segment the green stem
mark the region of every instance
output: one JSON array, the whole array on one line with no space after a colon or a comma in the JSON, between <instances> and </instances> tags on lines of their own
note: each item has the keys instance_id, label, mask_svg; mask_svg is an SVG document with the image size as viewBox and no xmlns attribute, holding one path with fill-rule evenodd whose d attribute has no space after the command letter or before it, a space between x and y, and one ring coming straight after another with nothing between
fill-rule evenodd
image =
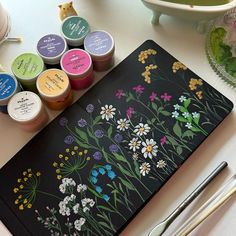
<instances>
[{"instance_id":1,"label":"green stem","mask_svg":"<svg viewBox=\"0 0 236 236\"><path fill-rule=\"evenodd\" d=\"M47 196L49 196L55 198L59 200L63 200L63 199L54 195L40 190L36 190L36 192L43 194Z\"/></svg>"}]
</instances>

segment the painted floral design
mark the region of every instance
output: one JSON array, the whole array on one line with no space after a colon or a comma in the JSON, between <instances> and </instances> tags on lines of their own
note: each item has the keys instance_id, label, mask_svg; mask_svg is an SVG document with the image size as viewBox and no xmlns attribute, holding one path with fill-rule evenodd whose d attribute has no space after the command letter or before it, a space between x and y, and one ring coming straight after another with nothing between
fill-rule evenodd
<instances>
[{"instance_id":1,"label":"painted floral design","mask_svg":"<svg viewBox=\"0 0 236 236\"><path fill-rule=\"evenodd\" d=\"M106 105L103 107L101 107L101 111L100 114L102 115L102 119L106 119L108 121L110 119L112 119L115 114L116 108L115 108L111 105Z\"/></svg>"}]
</instances>

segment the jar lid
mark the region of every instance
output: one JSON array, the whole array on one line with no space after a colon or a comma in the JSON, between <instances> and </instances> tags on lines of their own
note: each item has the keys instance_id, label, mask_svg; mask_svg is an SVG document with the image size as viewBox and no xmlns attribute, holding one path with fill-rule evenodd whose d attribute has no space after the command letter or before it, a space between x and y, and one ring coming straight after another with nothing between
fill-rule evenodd
<instances>
[{"instance_id":1,"label":"jar lid","mask_svg":"<svg viewBox=\"0 0 236 236\"><path fill-rule=\"evenodd\" d=\"M48 69L50 70L46 70L42 73L40 75L37 80L36 85L38 90L41 97L48 101L54 102L55 101L61 101L65 99L68 95L69 94L71 89L68 76L67 75L64 71L57 69Z\"/></svg>"},{"instance_id":2,"label":"jar lid","mask_svg":"<svg viewBox=\"0 0 236 236\"><path fill-rule=\"evenodd\" d=\"M7 105L8 102L11 97L16 93L18 86L17 80L11 75L10 75L6 73L0 73L0 105Z\"/></svg>"},{"instance_id":3,"label":"jar lid","mask_svg":"<svg viewBox=\"0 0 236 236\"><path fill-rule=\"evenodd\" d=\"M85 19L78 16L69 16L71 17L67 17L62 23L61 30L63 36L67 41L70 44L75 46L79 46L83 44L84 39L89 32L90 32L90 28L88 23Z\"/></svg>"},{"instance_id":4,"label":"jar lid","mask_svg":"<svg viewBox=\"0 0 236 236\"><path fill-rule=\"evenodd\" d=\"M61 68L70 76L75 76L82 77L87 74L87 72L91 70L92 66L92 61L91 57L85 50L79 49L72 49L68 51L62 56L60 64L61 64Z\"/></svg>"},{"instance_id":5,"label":"jar lid","mask_svg":"<svg viewBox=\"0 0 236 236\"><path fill-rule=\"evenodd\" d=\"M38 41L37 46L37 51L40 56L46 61L49 62L60 61L61 56L64 54L67 48L67 45L65 39L58 35L54 34L49 34L44 36Z\"/></svg>"},{"instance_id":6,"label":"jar lid","mask_svg":"<svg viewBox=\"0 0 236 236\"><path fill-rule=\"evenodd\" d=\"M222 16L216 19L210 26L207 34L206 47L206 52L210 63L213 68L220 77L233 87L236 87L236 9L232 9L226 13Z\"/></svg>"},{"instance_id":7,"label":"jar lid","mask_svg":"<svg viewBox=\"0 0 236 236\"><path fill-rule=\"evenodd\" d=\"M94 31L89 33L85 38L84 43L84 47L87 52L93 57L91 58L100 58L110 56L108 55L113 54L115 45L114 46L114 41L112 36L107 32L102 30L97 30L99 31Z\"/></svg>"},{"instance_id":8,"label":"jar lid","mask_svg":"<svg viewBox=\"0 0 236 236\"><path fill-rule=\"evenodd\" d=\"M8 104L8 112L11 118L16 121L22 123L28 123L32 122L36 119L38 118L42 109L42 104L41 100L38 95L32 92L28 91L24 91L16 94L11 98Z\"/></svg>"},{"instance_id":9,"label":"jar lid","mask_svg":"<svg viewBox=\"0 0 236 236\"><path fill-rule=\"evenodd\" d=\"M44 63L41 57L35 54L31 53L25 53L20 55L13 61L11 69L12 69L13 74L20 80L25 82L23 83L31 82L31 80L35 81L35 80L38 76L44 69Z\"/></svg>"}]
</instances>

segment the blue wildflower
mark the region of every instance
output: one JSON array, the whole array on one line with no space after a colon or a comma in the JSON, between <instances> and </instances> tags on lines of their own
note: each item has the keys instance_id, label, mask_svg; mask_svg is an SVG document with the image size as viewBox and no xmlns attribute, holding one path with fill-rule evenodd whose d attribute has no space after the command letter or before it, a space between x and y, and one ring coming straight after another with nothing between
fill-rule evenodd
<instances>
[{"instance_id":1,"label":"blue wildflower","mask_svg":"<svg viewBox=\"0 0 236 236\"><path fill-rule=\"evenodd\" d=\"M68 123L68 119L66 117L62 117L61 119L60 117L59 124L62 126L66 126Z\"/></svg>"},{"instance_id":2,"label":"blue wildflower","mask_svg":"<svg viewBox=\"0 0 236 236\"><path fill-rule=\"evenodd\" d=\"M108 170L108 176L112 181L116 176L116 175L114 171Z\"/></svg>"},{"instance_id":3,"label":"blue wildflower","mask_svg":"<svg viewBox=\"0 0 236 236\"><path fill-rule=\"evenodd\" d=\"M92 176L91 175L91 179L90 179L93 184L96 184L98 180L97 179L96 177Z\"/></svg>"},{"instance_id":4,"label":"blue wildflower","mask_svg":"<svg viewBox=\"0 0 236 236\"><path fill-rule=\"evenodd\" d=\"M85 127L87 124L86 120L81 118L78 122L78 126L81 127Z\"/></svg>"},{"instance_id":5,"label":"blue wildflower","mask_svg":"<svg viewBox=\"0 0 236 236\"><path fill-rule=\"evenodd\" d=\"M95 190L97 191L95 192L101 193L102 192L102 188L100 186L96 186Z\"/></svg>"},{"instance_id":6,"label":"blue wildflower","mask_svg":"<svg viewBox=\"0 0 236 236\"><path fill-rule=\"evenodd\" d=\"M69 135L65 137L64 142L69 145L73 143L75 141L73 136Z\"/></svg>"},{"instance_id":7,"label":"blue wildflower","mask_svg":"<svg viewBox=\"0 0 236 236\"><path fill-rule=\"evenodd\" d=\"M99 169L99 173L103 175L105 174L105 169L100 167Z\"/></svg>"},{"instance_id":8,"label":"blue wildflower","mask_svg":"<svg viewBox=\"0 0 236 236\"><path fill-rule=\"evenodd\" d=\"M113 153L119 152L118 151L119 149L117 145L113 144L109 146L109 150Z\"/></svg>"},{"instance_id":9,"label":"blue wildflower","mask_svg":"<svg viewBox=\"0 0 236 236\"><path fill-rule=\"evenodd\" d=\"M107 165L109 164L105 165L105 167L107 170L111 170L112 169L111 165Z\"/></svg>"},{"instance_id":10,"label":"blue wildflower","mask_svg":"<svg viewBox=\"0 0 236 236\"><path fill-rule=\"evenodd\" d=\"M94 110L94 105L92 104L88 104L86 108L86 110L88 113L92 113Z\"/></svg>"},{"instance_id":11,"label":"blue wildflower","mask_svg":"<svg viewBox=\"0 0 236 236\"><path fill-rule=\"evenodd\" d=\"M122 135L117 133L114 137L115 142L119 143L123 140L123 136Z\"/></svg>"},{"instance_id":12,"label":"blue wildflower","mask_svg":"<svg viewBox=\"0 0 236 236\"><path fill-rule=\"evenodd\" d=\"M110 198L108 195L105 194L101 197L107 202L108 202Z\"/></svg>"},{"instance_id":13,"label":"blue wildflower","mask_svg":"<svg viewBox=\"0 0 236 236\"><path fill-rule=\"evenodd\" d=\"M93 169L91 173L93 175L91 176L97 177L99 173L98 174L97 170Z\"/></svg>"},{"instance_id":14,"label":"blue wildflower","mask_svg":"<svg viewBox=\"0 0 236 236\"><path fill-rule=\"evenodd\" d=\"M102 158L102 153L98 151L94 153L93 156L94 160L101 160Z\"/></svg>"},{"instance_id":15,"label":"blue wildflower","mask_svg":"<svg viewBox=\"0 0 236 236\"><path fill-rule=\"evenodd\" d=\"M104 132L101 130L96 130L94 133L97 138L102 138L104 136Z\"/></svg>"}]
</instances>

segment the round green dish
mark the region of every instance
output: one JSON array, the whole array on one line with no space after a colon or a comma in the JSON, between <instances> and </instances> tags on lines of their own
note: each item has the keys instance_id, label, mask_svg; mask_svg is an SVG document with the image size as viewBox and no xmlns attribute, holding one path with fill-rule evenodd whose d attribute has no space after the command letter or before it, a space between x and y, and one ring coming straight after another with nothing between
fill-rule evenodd
<instances>
[{"instance_id":1,"label":"round green dish","mask_svg":"<svg viewBox=\"0 0 236 236\"><path fill-rule=\"evenodd\" d=\"M210 64L220 77L233 87L236 88L236 9L233 9L222 16L218 18L212 23L209 25L209 29L207 34L206 47L206 51Z\"/></svg>"}]
</instances>

